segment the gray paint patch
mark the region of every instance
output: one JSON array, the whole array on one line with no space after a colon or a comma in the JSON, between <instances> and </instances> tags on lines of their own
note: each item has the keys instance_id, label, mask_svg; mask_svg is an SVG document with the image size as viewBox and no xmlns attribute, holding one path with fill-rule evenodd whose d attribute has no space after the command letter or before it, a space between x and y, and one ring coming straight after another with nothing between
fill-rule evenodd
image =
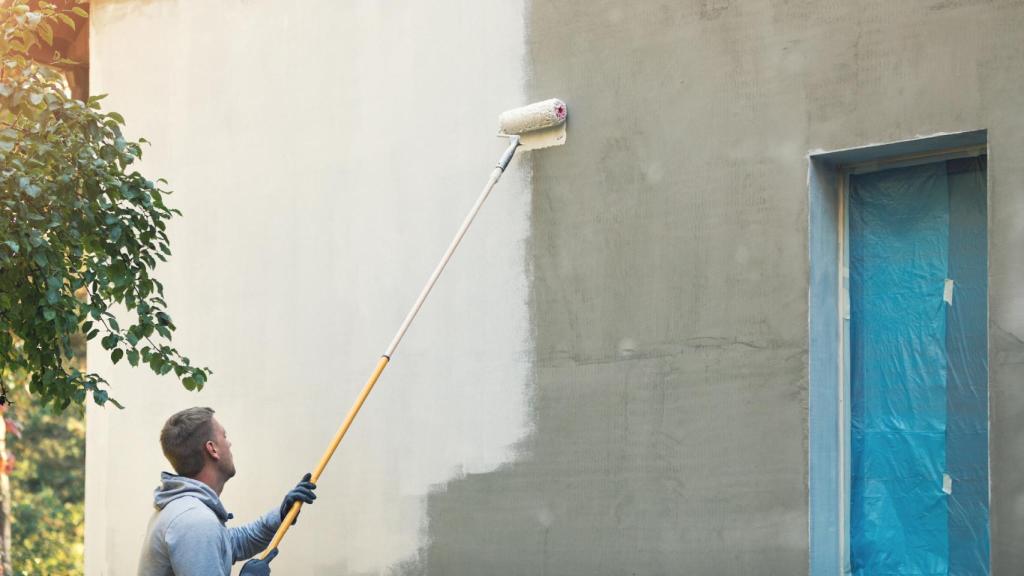
<instances>
[{"instance_id":1,"label":"gray paint patch","mask_svg":"<svg viewBox=\"0 0 1024 576\"><path fill-rule=\"evenodd\" d=\"M532 268L531 313L536 338L535 427L522 460L496 471L452 482L430 498L423 570L429 574L543 574L798 573L807 571L806 470L806 256L806 242L796 231L806 230L803 147L794 147L796 163L781 171L737 125L708 139L713 124L737 113L714 102L713 91L698 91L702 61L683 40L701 29L701 10L669 3L647 5L622 15L614 3L573 2L554 4L534 2L530 18L534 99L546 94L564 97L570 105L570 142L563 148L533 154ZM749 119L761 115L757 82L743 83L740 115ZM744 81L725 71L708 81L723 93ZM719 65L730 66L735 53L714 54ZM718 22L734 18L730 11L717 11ZM775 194L788 185L795 194Z\"/></svg>"},{"instance_id":2,"label":"gray paint patch","mask_svg":"<svg viewBox=\"0 0 1024 576\"><path fill-rule=\"evenodd\" d=\"M531 2L528 22L533 99L559 96L570 104L569 145L533 156L531 315L535 340L534 429L520 460L494 471L453 481L429 497L427 538L416 574L808 574L807 425L808 281L806 150L847 148L932 134L990 128L992 318L1012 327L1024 324L1024 299L1017 296L1024 268L1011 252L1023 239L1024 200L1013 192L1024 179L1024 121L1020 120L1022 8L1009 3L927 12L936 2L870 3L655 1L628 5L610 1ZM1018 427L1024 395L1011 384L1022 375L1012 337L992 343L993 570L1008 571L1021 564L1018 542L1024 513Z\"/></svg>"}]
</instances>

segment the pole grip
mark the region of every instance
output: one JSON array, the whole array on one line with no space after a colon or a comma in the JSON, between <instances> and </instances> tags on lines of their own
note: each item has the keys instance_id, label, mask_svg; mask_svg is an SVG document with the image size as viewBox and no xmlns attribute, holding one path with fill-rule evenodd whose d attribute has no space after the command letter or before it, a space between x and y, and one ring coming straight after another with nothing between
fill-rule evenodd
<instances>
[{"instance_id":1,"label":"pole grip","mask_svg":"<svg viewBox=\"0 0 1024 576\"><path fill-rule=\"evenodd\" d=\"M510 143L496 165L496 167L501 169L503 173L512 159L516 151L520 144L520 140L519 136L512 135L514 136L510 136Z\"/></svg>"}]
</instances>

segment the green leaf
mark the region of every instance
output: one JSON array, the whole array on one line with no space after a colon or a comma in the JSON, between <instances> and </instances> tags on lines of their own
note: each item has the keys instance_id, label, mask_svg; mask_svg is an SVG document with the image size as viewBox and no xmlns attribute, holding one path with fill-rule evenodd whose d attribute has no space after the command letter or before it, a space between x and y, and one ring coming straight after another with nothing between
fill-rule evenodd
<instances>
[{"instance_id":1,"label":"green leaf","mask_svg":"<svg viewBox=\"0 0 1024 576\"><path fill-rule=\"evenodd\" d=\"M108 94L102 94L98 95L89 97L86 104L89 109L97 110L101 107L99 103L100 101L108 96Z\"/></svg>"},{"instance_id":2,"label":"green leaf","mask_svg":"<svg viewBox=\"0 0 1024 576\"><path fill-rule=\"evenodd\" d=\"M52 46L53 44L53 31L50 25L44 21L40 21L36 29L40 31L40 35L47 44L47 45Z\"/></svg>"},{"instance_id":3,"label":"green leaf","mask_svg":"<svg viewBox=\"0 0 1024 576\"><path fill-rule=\"evenodd\" d=\"M139 351L132 349L127 352L127 357L129 362L132 367L137 366L139 361Z\"/></svg>"},{"instance_id":4,"label":"green leaf","mask_svg":"<svg viewBox=\"0 0 1024 576\"><path fill-rule=\"evenodd\" d=\"M93 393L93 398L96 403L101 406L105 404L109 400L109 395L107 391L101 390L95 390Z\"/></svg>"},{"instance_id":5,"label":"green leaf","mask_svg":"<svg viewBox=\"0 0 1024 576\"><path fill-rule=\"evenodd\" d=\"M44 318L48 321L53 321L56 317L56 311L52 308L47 307L43 309L42 313Z\"/></svg>"},{"instance_id":6,"label":"green leaf","mask_svg":"<svg viewBox=\"0 0 1024 576\"><path fill-rule=\"evenodd\" d=\"M88 18L88 12L81 8L76 6L76 7L71 8L71 11L75 13L77 15L83 18Z\"/></svg>"},{"instance_id":7,"label":"green leaf","mask_svg":"<svg viewBox=\"0 0 1024 576\"><path fill-rule=\"evenodd\" d=\"M2 242L9 247L13 254L17 254L19 252L20 248L19 244L12 240L7 240Z\"/></svg>"},{"instance_id":8,"label":"green leaf","mask_svg":"<svg viewBox=\"0 0 1024 576\"><path fill-rule=\"evenodd\" d=\"M119 339L116 334L109 334L101 340L101 344L104 349L109 350L113 349L117 344Z\"/></svg>"},{"instance_id":9,"label":"green leaf","mask_svg":"<svg viewBox=\"0 0 1024 576\"><path fill-rule=\"evenodd\" d=\"M74 20L70 17L65 14L61 13L54 14L58 19L67 26L73 30L77 28Z\"/></svg>"},{"instance_id":10,"label":"green leaf","mask_svg":"<svg viewBox=\"0 0 1024 576\"><path fill-rule=\"evenodd\" d=\"M111 354L111 359L112 363L116 365L121 359L124 355L124 350L120 348L116 348Z\"/></svg>"}]
</instances>

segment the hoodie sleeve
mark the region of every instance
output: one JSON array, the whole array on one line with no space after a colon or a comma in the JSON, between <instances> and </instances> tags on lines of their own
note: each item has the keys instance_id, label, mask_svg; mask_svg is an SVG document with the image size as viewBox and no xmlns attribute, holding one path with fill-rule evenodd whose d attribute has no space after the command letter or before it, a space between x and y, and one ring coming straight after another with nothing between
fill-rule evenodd
<instances>
[{"instance_id":1,"label":"hoodie sleeve","mask_svg":"<svg viewBox=\"0 0 1024 576\"><path fill-rule=\"evenodd\" d=\"M232 550L232 556L234 562L250 558L263 550L271 541L279 526L281 521L279 509L273 509L251 523L228 529Z\"/></svg>"},{"instance_id":2,"label":"hoodie sleeve","mask_svg":"<svg viewBox=\"0 0 1024 576\"><path fill-rule=\"evenodd\" d=\"M184 512L173 520L168 526L165 533L165 539L172 570L175 576L230 576L230 565L225 565L227 554L220 524L212 517L212 513L197 509L192 509Z\"/></svg>"}]
</instances>

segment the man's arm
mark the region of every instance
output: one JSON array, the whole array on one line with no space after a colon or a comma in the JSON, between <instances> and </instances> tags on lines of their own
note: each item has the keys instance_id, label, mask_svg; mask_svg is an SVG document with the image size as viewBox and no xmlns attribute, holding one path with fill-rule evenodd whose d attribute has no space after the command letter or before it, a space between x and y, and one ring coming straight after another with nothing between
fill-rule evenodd
<instances>
[{"instance_id":1,"label":"man's arm","mask_svg":"<svg viewBox=\"0 0 1024 576\"><path fill-rule=\"evenodd\" d=\"M267 547L273 538L283 519L294 503L301 501L307 504L311 503L317 498L313 491L316 487L310 480L311 474L307 473L295 487L287 493L279 509L271 510L256 521L239 527L228 529L231 539L233 562L252 557Z\"/></svg>"},{"instance_id":2,"label":"man's arm","mask_svg":"<svg viewBox=\"0 0 1024 576\"><path fill-rule=\"evenodd\" d=\"M277 508L266 513L255 521L244 525L228 529L232 550L232 561L236 562L249 558L260 552L269 544L281 522L281 518Z\"/></svg>"},{"instance_id":3,"label":"man's arm","mask_svg":"<svg viewBox=\"0 0 1024 576\"><path fill-rule=\"evenodd\" d=\"M193 509L184 512L172 521L168 526L164 537L167 544L172 570L176 576L230 576L230 565L227 561L228 555L221 533L222 527L209 511Z\"/></svg>"}]
</instances>

